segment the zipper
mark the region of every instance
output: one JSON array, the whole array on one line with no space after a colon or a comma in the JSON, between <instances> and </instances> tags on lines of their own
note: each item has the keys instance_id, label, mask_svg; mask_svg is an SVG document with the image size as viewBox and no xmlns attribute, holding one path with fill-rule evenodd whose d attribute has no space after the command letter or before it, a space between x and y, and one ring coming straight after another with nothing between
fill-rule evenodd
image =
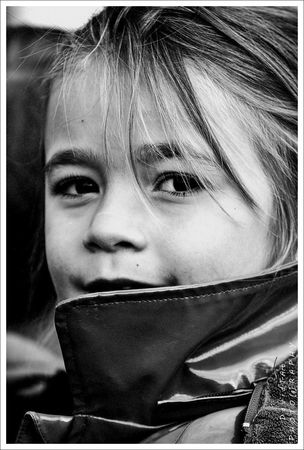
<instances>
[{"instance_id":1,"label":"zipper","mask_svg":"<svg viewBox=\"0 0 304 450\"><path fill-rule=\"evenodd\" d=\"M254 389L250 400L248 406L244 421L242 426L244 431L248 433L253 420L256 415L258 410L259 402L263 388L264 388L266 381L266 377L257 382L257 383Z\"/></svg>"}]
</instances>

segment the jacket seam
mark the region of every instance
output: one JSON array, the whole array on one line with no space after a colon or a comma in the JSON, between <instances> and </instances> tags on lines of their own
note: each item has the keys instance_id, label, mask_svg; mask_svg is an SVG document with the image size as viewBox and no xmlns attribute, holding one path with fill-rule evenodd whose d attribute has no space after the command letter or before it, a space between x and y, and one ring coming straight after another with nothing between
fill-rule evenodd
<instances>
[{"instance_id":1,"label":"jacket seam","mask_svg":"<svg viewBox=\"0 0 304 450\"><path fill-rule=\"evenodd\" d=\"M79 438L80 443L83 442L84 434L85 436L85 431L87 427L88 421L88 416L82 415L83 419L82 427L81 430Z\"/></svg>"},{"instance_id":2,"label":"jacket seam","mask_svg":"<svg viewBox=\"0 0 304 450\"><path fill-rule=\"evenodd\" d=\"M26 425L27 415L31 415L29 414L31 413L27 412L24 417L20 427L17 436L16 441L17 445L18 443L22 443L24 437L28 435L27 431L28 427L27 423ZM33 417L31 416L30 416L31 418Z\"/></svg>"},{"instance_id":3,"label":"jacket seam","mask_svg":"<svg viewBox=\"0 0 304 450\"><path fill-rule=\"evenodd\" d=\"M36 416L32 416L33 420L38 431L44 443L49 443L43 431L39 421Z\"/></svg>"},{"instance_id":4,"label":"jacket seam","mask_svg":"<svg viewBox=\"0 0 304 450\"><path fill-rule=\"evenodd\" d=\"M75 404L74 406L73 410L74 415L78 411L83 409L84 405L86 405L87 394L86 389L86 385L84 382L82 374L82 369L81 371L79 365L77 362L75 347L73 339L71 337L72 333L70 331L70 317L71 315L69 314L66 321L65 322L66 334L69 338L70 346L71 350L73 367L72 366L72 371L74 374L74 376L77 376L78 381L80 388L80 393L78 393L77 397L81 399L82 405L80 408L75 408ZM72 386L73 400L74 398L74 394L75 390Z\"/></svg>"},{"instance_id":5,"label":"jacket seam","mask_svg":"<svg viewBox=\"0 0 304 450\"><path fill-rule=\"evenodd\" d=\"M181 442L181 440L184 435L189 428L191 424L191 422L187 423L189 424L186 424L185 428L181 431L179 435L174 442L175 444Z\"/></svg>"},{"instance_id":6,"label":"jacket seam","mask_svg":"<svg viewBox=\"0 0 304 450\"><path fill-rule=\"evenodd\" d=\"M290 274L284 275L278 279L274 279L263 283L245 287L237 289L227 290L217 292L213 293L200 295L201 294L190 296L180 297L166 298L160 299L138 300L130 300L118 301L103 303L96 302L94 303L90 303L90 306L106 307L115 305L119 305L149 303L158 303L175 301L179 301L190 300L200 298L202 299L229 293L244 292L258 287L262 287L271 284L275 282L277 284L283 280L283 279L294 275L294 273ZM80 309L87 306L87 304L79 304L77 303L71 306L76 309ZM58 308L61 306L59 304ZM77 299L74 301L77 302Z\"/></svg>"}]
</instances>

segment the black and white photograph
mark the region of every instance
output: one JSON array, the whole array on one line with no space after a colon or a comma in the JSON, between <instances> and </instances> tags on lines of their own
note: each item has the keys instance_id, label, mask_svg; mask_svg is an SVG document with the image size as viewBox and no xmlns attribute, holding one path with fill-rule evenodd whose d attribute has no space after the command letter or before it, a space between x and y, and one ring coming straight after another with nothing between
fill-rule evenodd
<instances>
[{"instance_id":1,"label":"black and white photograph","mask_svg":"<svg viewBox=\"0 0 304 450\"><path fill-rule=\"evenodd\" d=\"M303 266L303 1L165 1L25 2L2 1L1 12L1 449L53 448L171 448L303 448Z\"/></svg>"}]
</instances>

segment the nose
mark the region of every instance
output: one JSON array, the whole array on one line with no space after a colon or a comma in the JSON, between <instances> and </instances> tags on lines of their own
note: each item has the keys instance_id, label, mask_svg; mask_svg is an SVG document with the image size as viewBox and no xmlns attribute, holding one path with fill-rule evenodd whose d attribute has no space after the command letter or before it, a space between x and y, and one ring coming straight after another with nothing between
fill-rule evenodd
<instances>
[{"instance_id":1,"label":"nose","mask_svg":"<svg viewBox=\"0 0 304 450\"><path fill-rule=\"evenodd\" d=\"M139 203L139 199L136 200L136 194L131 192L127 193L125 192L121 193L116 191L101 200L92 217L83 241L84 247L92 252L103 251L112 253L122 250L141 251L147 246L147 240L143 224L144 222L142 217L143 205Z\"/></svg>"}]
</instances>

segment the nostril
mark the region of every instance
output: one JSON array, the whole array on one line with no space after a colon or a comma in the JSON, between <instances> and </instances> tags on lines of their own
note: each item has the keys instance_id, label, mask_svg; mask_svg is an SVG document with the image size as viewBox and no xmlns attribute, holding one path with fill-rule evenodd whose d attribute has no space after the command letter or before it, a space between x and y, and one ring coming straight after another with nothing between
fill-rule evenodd
<instances>
[{"instance_id":1,"label":"nostril","mask_svg":"<svg viewBox=\"0 0 304 450\"><path fill-rule=\"evenodd\" d=\"M125 241L120 241L115 244L115 247L126 248L124 249L129 249L134 247L134 245L132 245L132 243Z\"/></svg>"},{"instance_id":2,"label":"nostril","mask_svg":"<svg viewBox=\"0 0 304 450\"><path fill-rule=\"evenodd\" d=\"M86 242L88 241L83 241L84 247L93 252L94 252L102 248L105 249L112 250L113 251L121 249L133 249L134 245L131 243L127 241L119 241L113 245L105 244L107 245L102 245L99 243L92 241Z\"/></svg>"}]
</instances>

